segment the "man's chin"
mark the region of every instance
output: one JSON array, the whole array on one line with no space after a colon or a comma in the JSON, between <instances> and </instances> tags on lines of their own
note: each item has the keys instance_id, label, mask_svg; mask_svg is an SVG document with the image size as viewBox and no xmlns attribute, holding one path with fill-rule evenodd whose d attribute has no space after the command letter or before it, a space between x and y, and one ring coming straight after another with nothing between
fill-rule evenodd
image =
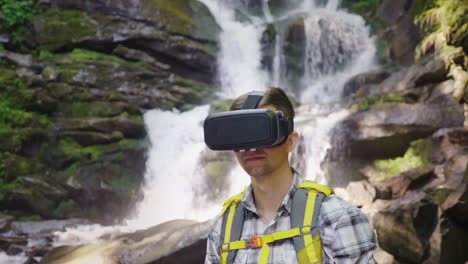
<instances>
[{"instance_id":1,"label":"man's chin","mask_svg":"<svg viewBox=\"0 0 468 264\"><path fill-rule=\"evenodd\" d=\"M247 173L248 174L252 177L261 177L269 173L270 170L268 168L262 167L244 167L244 169Z\"/></svg>"}]
</instances>

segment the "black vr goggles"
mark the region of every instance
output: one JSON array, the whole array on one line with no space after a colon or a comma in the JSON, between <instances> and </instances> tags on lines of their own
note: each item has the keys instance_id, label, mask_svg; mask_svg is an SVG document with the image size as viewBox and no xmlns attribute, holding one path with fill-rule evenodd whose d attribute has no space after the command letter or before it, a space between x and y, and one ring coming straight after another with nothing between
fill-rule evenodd
<instances>
[{"instance_id":1,"label":"black vr goggles","mask_svg":"<svg viewBox=\"0 0 468 264\"><path fill-rule=\"evenodd\" d=\"M232 150L236 151L275 147L284 143L289 135L293 130L293 122L283 116L283 112L264 109L256 109L260 101L263 97L263 92L258 92L254 91L249 94L243 106L242 110L237 110L212 114L207 117L204 122L204 136L206 145L212 150Z\"/></svg>"}]
</instances>

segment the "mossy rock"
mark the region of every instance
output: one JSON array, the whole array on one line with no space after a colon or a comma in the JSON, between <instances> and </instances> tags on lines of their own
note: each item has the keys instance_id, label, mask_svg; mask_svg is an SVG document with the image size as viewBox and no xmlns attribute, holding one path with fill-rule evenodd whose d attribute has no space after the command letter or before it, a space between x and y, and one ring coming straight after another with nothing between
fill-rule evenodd
<instances>
[{"instance_id":1,"label":"mossy rock","mask_svg":"<svg viewBox=\"0 0 468 264\"><path fill-rule=\"evenodd\" d=\"M76 118L106 117L116 116L124 112L124 105L117 103L101 101L96 101L88 102L79 101L68 104L60 104L58 107L59 112L63 113L63 116L67 117Z\"/></svg>"},{"instance_id":2,"label":"mossy rock","mask_svg":"<svg viewBox=\"0 0 468 264\"><path fill-rule=\"evenodd\" d=\"M35 31L39 33L35 37L39 45L46 47L50 50L58 49L70 43L76 43L91 38L97 34L97 28L95 19L93 19L94 15L78 10L66 10L51 8L35 17L33 24Z\"/></svg>"},{"instance_id":3,"label":"mossy rock","mask_svg":"<svg viewBox=\"0 0 468 264\"><path fill-rule=\"evenodd\" d=\"M376 160L374 163L375 166L380 172L379 180L382 180L390 176L412 169L424 166L430 163L432 144L430 138L423 138L411 142L410 146L402 157L398 157L394 159L380 160Z\"/></svg>"},{"instance_id":4,"label":"mossy rock","mask_svg":"<svg viewBox=\"0 0 468 264\"><path fill-rule=\"evenodd\" d=\"M29 158L16 155L11 155L5 162L5 179L10 180L10 181L16 179L21 176L26 175L42 172L46 170L46 166L41 162L40 162L38 158Z\"/></svg>"},{"instance_id":5,"label":"mossy rock","mask_svg":"<svg viewBox=\"0 0 468 264\"><path fill-rule=\"evenodd\" d=\"M173 32L188 36L192 36L203 39L207 39L215 41L220 29L207 7L203 4L197 1L177 0L144 0L142 5L148 10L142 12L146 15L146 19L158 21L164 28L171 32Z\"/></svg>"}]
</instances>

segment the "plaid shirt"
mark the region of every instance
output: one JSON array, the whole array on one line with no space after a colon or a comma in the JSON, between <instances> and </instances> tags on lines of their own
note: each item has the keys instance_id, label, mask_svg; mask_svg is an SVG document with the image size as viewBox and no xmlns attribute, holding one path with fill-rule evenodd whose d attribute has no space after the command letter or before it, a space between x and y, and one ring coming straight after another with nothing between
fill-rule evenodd
<instances>
[{"instance_id":1,"label":"plaid shirt","mask_svg":"<svg viewBox=\"0 0 468 264\"><path fill-rule=\"evenodd\" d=\"M333 194L323 200L319 218L319 225L323 251L323 263L328 264L335 263L339 264L360 263L376 263L373 257L373 252L376 247L376 238L372 228L364 214L356 207ZM265 223L255 207L251 185L246 191L241 201L245 207L246 211L241 240L253 237L254 233L260 236L290 229L291 198L302 181L301 177L295 172L292 186L283 200L281 206L277 209L277 214L270 224ZM270 252L268 264L297 264L296 254L291 238L270 243ZM222 217L218 216L211 227L208 236L205 264L219 264L220 235L222 222ZM253 264L258 262L260 248L238 249L234 264Z\"/></svg>"}]
</instances>

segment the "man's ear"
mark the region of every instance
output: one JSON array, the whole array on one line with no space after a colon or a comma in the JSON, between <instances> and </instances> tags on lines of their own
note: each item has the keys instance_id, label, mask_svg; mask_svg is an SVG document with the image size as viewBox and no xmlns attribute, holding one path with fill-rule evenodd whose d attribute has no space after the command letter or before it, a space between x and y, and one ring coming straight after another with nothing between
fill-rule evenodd
<instances>
[{"instance_id":1,"label":"man's ear","mask_svg":"<svg viewBox=\"0 0 468 264\"><path fill-rule=\"evenodd\" d=\"M299 136L298 132L294 131L293 132L289 134L287 141L287 151L290 152L298 145L299 141Z\"/></svg>"}]
</instances>

